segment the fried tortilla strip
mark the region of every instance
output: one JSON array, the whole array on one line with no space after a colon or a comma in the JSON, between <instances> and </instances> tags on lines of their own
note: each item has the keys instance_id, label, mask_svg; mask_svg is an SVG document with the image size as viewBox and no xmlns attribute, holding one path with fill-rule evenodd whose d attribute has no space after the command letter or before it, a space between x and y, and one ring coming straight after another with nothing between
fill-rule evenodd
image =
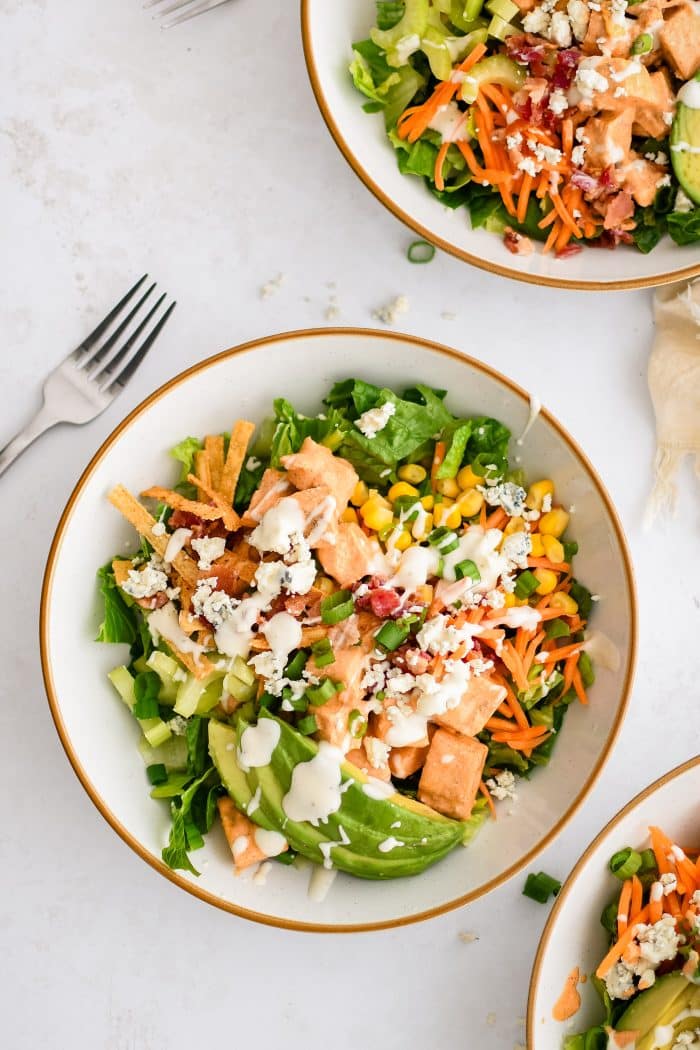
<instances>
[{"instance_id":1,"label":"fried tortilla strip","mask_svg":"<svg viewBox=\"0 0 700 1050\"><path fill-rule=\"evenodd\" d=\"M249 443L255 430L255 425L248 421L238 419L233 426L226 461L224 465L220 489L221 496L229 506L233 503L237 483L245 458Z\"/></svg>"},{"instance_id":2,"label":"fried tortilla strip","mask_svg":"<svg viewBox=\"0 0 700 1050\"><path fill-rule=\"evenodd\" d=\"M210 435L205 438L204 447L208 460L211 480L207 482L215 490L220 492L224 468L224 440L223 435ZM197 474L206 481L206 479L197 468Z\"/></svg>"},{"instance_id":3,"label":"fried tortilla strip","mask_svg":"<svg viewBox=\"0 0 700 1050\"><path fill-rule=\"evenodd\" d=\"M121 587L128 578L129 571L134 567L132 560L114 559L112 563L112 568L117 586Z\"/></svg>"},{"instance_id":4,"label":"fried tortilla strip","mask_svg":"<svg viewBox=\"0 0 700 1050\"><path fill-rule=\"evenodd\" d=\"M211 463L209 455L207 451L203 450L195 453L195 469L197 477L205 484L211 487L212 483ZM204 503L207 497L204 487L198 486L198 499Z\"/></svg>"},{"instance_id":5,"label":"fried tortilla strip","mask_svg":"<svg viewBox=\"0 0 700 1050\"><path fill-rule=\"evenodd\" d=\"M209 486L205 484L203 480L191 474L186 479L191 483L203 489L206 495L214 504L224 525L228 531L236 531L240 526L240 519L231 506L226 503L219 493Z\"/></svg>"},{"instance_id":6,"label":"fried tortilla strip","mask_svg":"<svg viewBox=\"0 0 700 1050\"><path fill-rule=\"evenodd\" d=\"M116 485L108 495L108 499L117 510L131 523L141 536L145 537L160 556L164 557L168 544L169 538L168 534L158 535L153 534L153 527L156 523L155 519L132 494L121 485ZM176 571L192 588L196 587L199 576L199 571L197 565L184 551L180 551L174 560L173 566Z\"/></svg>"},{"instance_id":7,"label":"fried tortilla strip","mask_svg":"<svg viewBox=\"0 0 700 1050\"><path fill-rule=\"evenodd\" d=\"M227 515L232 522L231 514L236 519L236 525L231 528L237 527L239 518L232 509L228 507L213 506L207 503L191 500L172 490L154 486L141 493L142 497L155 499L166 504L174 509L195 515L206 521L224 520ZM195 484L200 484L200 479L190 474L189 479ZM223 503L220 496L219 503Z\"/></svg>"},{"instance_id":8,"label":"fried tortilla strip","mask_svg":"<svg viewBox=\"0 0 700 1050\"><path fill-rule=\"evenodd\" d=\"M320 624L316 626L306 627L302 627L302 638L300 643L300 647L307 647L327 637L329 629L328 625ZM265 637L257 634L251 643L251 649L257 652L269 651L270 647Z\"/></svg>"}]
</instances>

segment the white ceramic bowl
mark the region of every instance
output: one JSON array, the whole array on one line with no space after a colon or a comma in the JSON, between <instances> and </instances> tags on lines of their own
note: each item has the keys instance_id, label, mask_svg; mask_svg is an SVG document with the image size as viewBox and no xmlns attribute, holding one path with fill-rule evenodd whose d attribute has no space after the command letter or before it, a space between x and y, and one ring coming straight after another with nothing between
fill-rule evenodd
<instances>
[{"instance_id":1,"label":"white ceramic bowl","mask_svg":"<svg viewBox=\"0 0 700 1050\"><path fill-rule=\"evenodd\" d=\"M577 965L583 974L593 973L608 949L608 941L598 918L621 884L608 870L608 861L615 852L627 846L636 847L647 844L649 826L658 825L675 841L682 844L696 844L700 835L700 756L676 768L649 786L624 807L608 824L586 850L568 878L554 905L540 942L530 985L527 1024L527 1050L561 1050L564 1035L572 1031L582 1031L599 1022L602 1016L600 1001L590 983L578 986L583 1005L575 1017L563 1024L552 1019L552 1009L562 991L566 977Z\"/></svg>"},{"instance_id":2,"label":"white ceramic bowl","mask_svg":"<svg viewBox=\"0 0 700 1050\"><path fill-rule=\"evenodd\" d=\"M351 43L368 37L370 28L375 22L375 0L301 0L302 35L308 71L319 108L338 147L363 182L386 207L421 236L437 246L483 269L524 281L558 287L597 290L646 287L700 274L700 253L697 246L678 247L667 237L647 256L630 247L611 251L588 249L568 259L558 260L537 250L531 256L514 256L508 252L499 236L471 229L466 209L451 210L441 205L417 177L405 176L398 171L395 152L386 137L382 115L362 112L363 97L354 89L347 68L352 58Z\"/></svg>"},{"instance_id":3,"label":"white ceramic bowl","mask_svg":"<svg viewBox=\"0 0 700 1050\"><path fill-rule=\"evenodd\" d=\"M105 500L107 490L120 481L136 493L152 483L173 481L176 470L167 450L186 435L227 430L240 415L259 422L270 413L273 397L283 394L303 411L314 412L333 381L353 375L398 388L421 380L450 391L449 404L457 413L494 415L520 433L530 412L526 393L484 365L445 348L401 335L349 329L325 329L281 335L242 346L196 365L155 392L120 425L93 458L67 504L49 556L42 601L42 659L49 702L62 742L75 770L96 805L122 838L158 871L201 898L242 915L281 926L316 929L357 929L396 925L432 915L471 900L512 876L552 839L583 800L607 756L621 722L631 682L636 637L635 598L629 556L618 519L597 475L578 447L545 410L539 416L519 452L530 476L552 476L565 505L575 504L574 531L582 550L576 562L581 579L607 596L596 609L596 626L610 637L623 655L618 673L600 671L588 710L576 705L569 713L561 742L550 765L522 787L514 816L486 824L472 848L459 850L420 877L379 884L339 875L324 903L316 904L307 898L308 873L276 865L265 887L235 876L223 836L217 829L196 857L201 879L167 870L159 860L169 824L166 809L149 800L142 762L136 748L138 730L104 676L125 655L119 647L94 644L100 606L95 585L95 569L134 540L131 529Z\"/></svg>"}]
</instances>

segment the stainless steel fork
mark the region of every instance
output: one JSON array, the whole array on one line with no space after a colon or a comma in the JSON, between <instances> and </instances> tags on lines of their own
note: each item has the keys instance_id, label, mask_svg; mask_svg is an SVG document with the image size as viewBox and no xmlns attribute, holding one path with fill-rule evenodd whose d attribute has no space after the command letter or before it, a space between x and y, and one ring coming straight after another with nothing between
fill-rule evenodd
<instances>
[{"instance_id":1,"label":"stainless steel fork","mask_svg":"<svg viewBox=\"0 0 700 1050\"><path fill-rule=\"evenodd\" d=\"M143 8L152 8L158 6L159 10L154 13L154 17L164 17L168 19L162 23L162 28L166 29L204 13L231 1L229 0L172 0L168 4L167 0L146 0ZM173 14L172 18L166 17Z\"/></svg>"},{"instance_id":2,"label":"stainless steel fork","mask_svg":"<svg viewBox=\"0 0 700 1050\"><path fill-rule=\"evenodd\" d=\"M84 424L97 417L112 401L131 379L169 318L176 304L172 303L156 318L167 296L163 293L142 317L141 311L156 287L155 283L150 285L120 322L123 311L143 285L149 275L144 275L94 330L46 379L43 388L43 405L35 417L0 453L0 475L43 432L61 422ZM118 322L117 327L109 334L109 329ZM154 325L145 333L152 321Z\"/></svg>"}]
</instances>

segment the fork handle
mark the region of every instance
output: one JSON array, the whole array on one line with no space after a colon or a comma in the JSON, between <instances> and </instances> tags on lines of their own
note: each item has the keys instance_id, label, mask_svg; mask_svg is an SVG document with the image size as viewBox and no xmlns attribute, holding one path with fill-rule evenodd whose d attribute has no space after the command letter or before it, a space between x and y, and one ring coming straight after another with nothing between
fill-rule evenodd
<instances>
[{"instance_id":1,"label":"fork handle","mask_svg":"<svg viewBox=\"0 0 700 1050\"><path fill-rule=\"evenodd\" d=\"M23 430L18 433L0 452L0 475L2 475L5 471L33 441L48 429L60 421L51 413L47 409L45 404Z\"/></svg>"}]
</instances>

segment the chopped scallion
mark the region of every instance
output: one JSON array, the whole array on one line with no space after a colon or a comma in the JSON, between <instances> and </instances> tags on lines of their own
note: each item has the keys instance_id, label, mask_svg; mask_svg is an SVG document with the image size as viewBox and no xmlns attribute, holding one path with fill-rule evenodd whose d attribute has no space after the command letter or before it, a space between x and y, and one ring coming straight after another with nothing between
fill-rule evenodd
<instances>
[{"instance_id":1,"label":"chopped scallion","mask_svg":"<svg viewBox=\"0 0 700 1050\"><path fill-rule=\"evenodd\" d=\"M354 739L359 740L365 736L368 726L367 720L363 714L358 710L354 710L350 712L348 720L348 727L350 734Z\"/></svg>"},{"instance_id":2,"label":"chopped scallion","mask_svg":"<svg viewBox=\"0 0 700 1050\"><path fill-rule=\"evenodd\" d=\"M642 865L642 856L629 846L613 855L609 862L609 868L614 875L623 882L630 878L638 872Z\"/></svg>"},{"instance_id":3,"label":"chopped scallion","mask_svg":"<svg viewBox=\"0 0 700 1050\"><path fill-rule=\"evenodd\" d=\"M561 888L561 882L555 879L544 872L530 873L527 877L522 893L531 899L543 904L548 902L550 895L556 896L559 892Z\"/></svg>"},{"instance_id":4,"label":"chopped scallion","mask_svg":"<svg viewBox=\"0 0 700 1050\"><path fill-rule=\"evenodd\" d=\"M168 775L165 765L161 763L149 765L146 770L146 771L149 782L153 785L161 784L167 781Z\"/></svg>"},{"instance_id":5,"label":"chopped scallion","mask_svg":"<svg viewBox=\"0 0 700 1050\"><path fill-rule=\"evenodd\" d=\"M314 715L308 715L299 720L296 727L299 733L305 736L313 735L318 729L317 721Z\"/></svg>"},{"instance_id":6,"label":"chopped scallion","mask_svg":"<svg viewBox=\"0 0 700 1050\"><path fill-rule=\"evenodd\" d=\"M330 641L327 637L317 642L312 645L312 651L315 663L318 668L327 666L335 662L335 655L331 645Z\"/></svg>"},{"instance_id":7,"label":"chopped scallion","mask_svg":"<svg viewBox=\"0 0 700 1050\"><path fill-rule=\"evenodd\" d=\"M375 635L375 639L382 647L388 651L394 651L408 638L410 631L410 624L393 621L386 621Z\"/></svg>"},{"instance_id":8,"label":"chopped scallion","mask_svg":"<svg viewBox=\"0 0 700 1050\"><path fill-rule=\"evenodd\" d=\"M472 559L467 559L457 564L454 568L456 579L459 580L469 577L475 582L480 582L481 576L477 566Z\"/></svg>"},{"instance_id":9,"label":"chopped scallion","mask_svg":"<svg viewBox=\"0 0 700 1050\"><path fill-rule=\"evenodd\" d=\"M333 625L338 623L352 615L354 611L354 604L352 593L348 590L340 590L322 599L320 605L322 622L329 625Z\"/></svg>"},{"instance_id":10,"label":"chopped scallion","mask_svg":"<svg viewBox=\"0 0 700 1050\"><path fill-rule=\"evenodd\" d=\"M416 264L424 264L429 262L434 258L436 251L435 247L427 241L421 239L413 241L409 246L407 252L407 257L410 262Z\"/></svg>"},{"instance_id":11,"label":"chopped scallion","mask_svg":"<svg viewBox=\"0 0 700 1050\"><path fill-rule=\"evenodd\" d=\"M319 706L324 704L335 695L337 686L330 678L324 678L318 686L309 686L306 692L306 697L311 704L315 706Z\"/></svg>"},{"instance_id":12,"label":"chopped scallion","mask_svg":"<svg viewBox=\"0 0 700 1050\"><path fill-rule=\"evenodd\" d=\"M523 600L529 598L536 590L540 583L536 576L530 570L526 570L519 575L516 581L514 589L514 593L517 598Z\"/></svg>"}]
</instances>

